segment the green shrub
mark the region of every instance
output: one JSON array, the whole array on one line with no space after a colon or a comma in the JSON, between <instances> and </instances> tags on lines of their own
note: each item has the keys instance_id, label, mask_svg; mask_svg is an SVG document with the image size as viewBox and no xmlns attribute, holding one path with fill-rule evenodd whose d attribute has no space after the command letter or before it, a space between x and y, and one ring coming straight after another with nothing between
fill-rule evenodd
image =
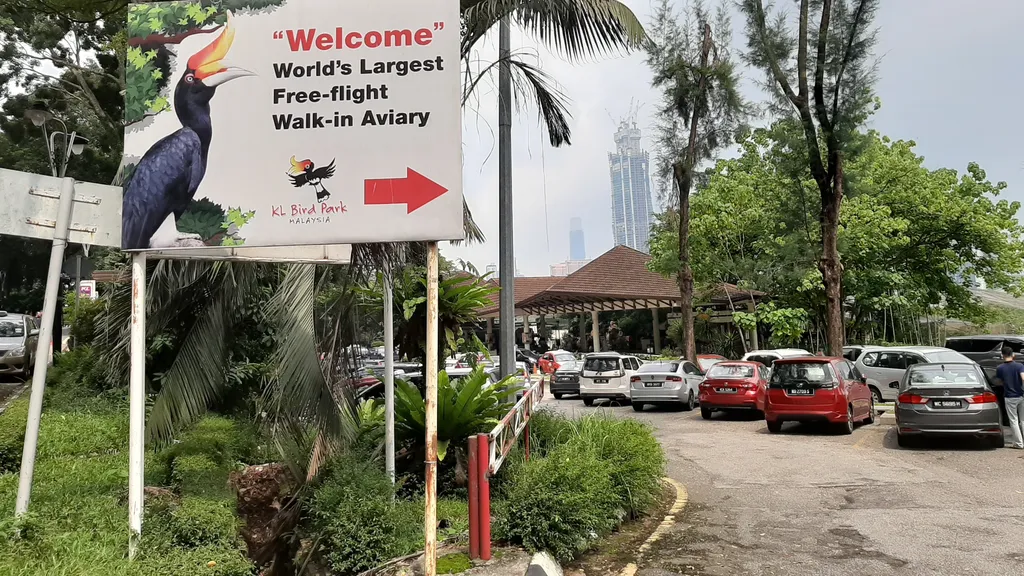
<instances>
[{"instance_id":1,"label":"green shrub","mask_svg":"<svg viewBox=\"0 0 1024 576\"><path fill-rule=\"evenodd\" d=\"M75 312L75 296L73 290L66 294L64 303L63 320L70 328L71 335L78 346L91 345L95 336L97 316L105 309L105 303L102 299L79 298L78 310Z\"/></svg>"},{"instance_id":2,"label":"green shrub","mask_svg":"<svg viewBox=\"0 0 1024 576\"><path fill-rule=\"evenodd\" d=\"M127 452L129 440L129 423L127 414L105 414L73 413L54 410L49 412L44 411L41 422L41 433L38 449L38 458L43 459L67 456L81 456L114 453L122 451Z\"/></svg>"},{"instance_id":3,"label":"green shrub","mask_svg":"<svg viewBox=\"0 0 1024 576\"><path fill-rule=\"evenodd\" d=\"M209 545L230 544L237 542L238 534L238 522L230 502L222 500L215 500L193 497L184 497L176 507L170 507L168 525L174 544L186 548L196 548Z\"/></svg>"},{"instance_id":4,"label":"green shrub","mask_svg":"<svg viewBox=\"0 0 1024 576\"><path fill-rule=\"evenodd\" d=\"M575 433L572 420L565 416L549 409L542 409L532 415L530 421L531 443L531 454L542 456L555 447L565 444Z\"/></svg>"},{"instance_id":5,"label":"green shrub","mask_svg":"<svg viewBox=\"0 0 1024 576\"><path fill-rule=\"evenodd\" d=\"M618 419L601 416L588 416L572 423L574 434L568 438L567 447L580 450L595 449L598 457L605 463L616 494L623 508L631 518L636 518L649 510L656 502L661 490L661 480L664 470L664 457L663 452L649 425L633 419Z\"/></svg>"},{"instance_id":6,"label":"green shrub","mask_svg":"<svg viewBox=\"0 0 1024 576\"><path fill-rule=\"evenodd\" d=\"M618 523L623 513L605 462L600 459L596 448L563 446L551 450L547 456L534 458L506 472L514 472L507 486L507 500L498 507L494 533L500 538L525 547L531 551L547 550L560 560L568 561L589 548L596 538L608 533Z\"/></svg>"},{"instance_id":7,"label":"green shrub","mask_svg":"<svg viewBox=\"0 0 1024 576\"><path fill-rule=\"evenodd\" d=\"M171 469L171 477L172 483L181 494L190 496L225 497L231 494L227 482L230 469L217 463L206 455L197 454L174 458Z\"/></svg>"},{"instance_id":8,"label":"green shrub","mask_svg":"<svg viewBox=\"0 0 1024 576\"><path fill-rule=\"evenodd\" d=\"M438 558L436 564L436 574L456 574L465 572L474 566L467 555L463 553L451 553Z\"/></svg>"},{"instance_id":9,"label":"green shrub","mask_svg":"<svg viewBox=\"0 0 1024 576\"><path fill-rule=\"evenodd\" d=\"M375 567L411 548L415 550L422 537L422 511L413 503L394 500L395 490L389 478L374 462L349 456L334 463L307 504L305 512L309 529L320 539L325 559L334 572L343 574L356 573Z\"/></svg>"},{"instance_id":10,"label":"green shrub","mask_svg":"<svg viewBox=\"0 0 1024 576\"><path fill-rule=\"evenodd\" d=\"M29 401L27 391L19 399L12 403L0 417L0 474L17 471L20 467L23 448Z\"/></svg>"}]
</instances>

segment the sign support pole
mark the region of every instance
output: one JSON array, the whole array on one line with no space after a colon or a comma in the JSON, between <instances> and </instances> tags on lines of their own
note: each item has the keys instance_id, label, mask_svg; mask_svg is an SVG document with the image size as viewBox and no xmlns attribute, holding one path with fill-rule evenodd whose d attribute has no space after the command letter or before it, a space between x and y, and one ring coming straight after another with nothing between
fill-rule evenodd
<instances>
[{"instance_id":1,"label":"sign support pole","mask_svg":"<svg viewBox=\"0 0 1024 576\"><path fill-rule=\"evenodd\" d=\"M436 550L437 546L436 501L437 461L438 444L437 431L437 399L439 346L438 329L438 281L439 255L437 242L429 242L427 262L427 320L425 362L425 380L426 384L425 405L426 448L424 533L425 537L424 564L424 576L436 576Z\"/></svg>"},{"instance_id":2,"label":"sign support pole","mask_svg":"<svg viewBox=\"0 0 1024 576\"><path fill-rule=\"evenodd\" d=\"M16 504L16 516L27 514L30 499L45 387L50 344L53 336L53 327L58 297L61 271L68 235L75 191L75 181L66 177L62 182L59 204L55 225L44 298L43 313L33 360L34 364L32 385Z\"/></svg>"},{"instance_id":3,"label":"sign support pole","mask_svg":"<svg viewBox=\"0 0 1024 576\"><path fill-rule=\"evenodd\" d=\"M143 513L144 467L145 374L146 334L145 322L146 312L146 254L140 252L132 255L132 288L130 350L130 393L129 491L128 499L130 536L129 543L129 558L134 558L141 536Z\"/></svg>"},{"instance_id":4,"label":"sign support pole","mask_svg":"<svg viewBox=\"0 0 1024 576\"><path fill-rule=\"evenodd\" d=\"M387 264L383 273L384 284L383 288L384 328L384 377L385 399L385 435L386 471L393 484L395 480L395 419L394 376L394 334L393 303L393 281L391 265Z\"/></svg>"},{"instance_id":5,"label":"sign support pole","mask_svg":"<svg viewBox=\"0 0 1024 576\"><path fill-rule=\"evenodd\" d=\"M500 289L499 300L500 346L499 351L500 373L503 378L515 373L516 359L514 278L515 274L512 182L511 109L510 29L508 16L501 19L499 41L499 243L499 281Z\"/></svg>"}]
</instances>

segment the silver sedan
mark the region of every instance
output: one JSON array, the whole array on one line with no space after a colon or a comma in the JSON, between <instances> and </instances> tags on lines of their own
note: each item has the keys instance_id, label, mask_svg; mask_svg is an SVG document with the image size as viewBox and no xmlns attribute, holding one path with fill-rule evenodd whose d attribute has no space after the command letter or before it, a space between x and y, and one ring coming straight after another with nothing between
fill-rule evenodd
<instances>
[{"instance_id":1,"label":"silver sedan","mask_svg":"<svg viewBox=\"0 0 1024 576\"><path fill-rule=\"evenodd\" d=\"M986 382L986 378L980 367L972 362L958 363L934 363L913 365L906 372L900 386L895 410L898 444L904 447L908 446L914 438L925 436L946 436L967 435L981 438L994 447L1002 447L1004 443L998 399Z\"/></svg>"}]
</instances>

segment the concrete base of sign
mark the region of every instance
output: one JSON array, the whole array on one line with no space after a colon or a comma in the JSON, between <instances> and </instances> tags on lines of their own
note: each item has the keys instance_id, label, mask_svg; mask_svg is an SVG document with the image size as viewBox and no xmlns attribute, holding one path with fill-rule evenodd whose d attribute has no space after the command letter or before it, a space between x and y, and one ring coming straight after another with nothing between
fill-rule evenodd
<instances>
[{"instance_id":1,"label":"concrete base of sign","mask_svg":"<svg viewBox=\"0 0 1024 576\"><path fill-rule=\"evenodd\" d=\"M539 552L533 556L530 565L525 572L526 576L562 576L563 572L562 568L554 558L548 552Z\"/></svg>"}]
</instances>

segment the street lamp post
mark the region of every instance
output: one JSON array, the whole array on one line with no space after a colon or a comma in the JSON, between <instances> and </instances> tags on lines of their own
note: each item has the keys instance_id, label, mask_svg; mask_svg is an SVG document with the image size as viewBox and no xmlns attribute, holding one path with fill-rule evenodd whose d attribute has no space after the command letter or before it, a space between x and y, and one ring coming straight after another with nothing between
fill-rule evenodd
<instances>
[{"instance_id":1,"label":"street lamp post","mask_svg":"<svg viewBox=\"0 0 1024 576\"><path fill-rule=\"evenodd\" d=\"M43 134L47 147L47 156L52 176L63 178L66 173L67 166L72 155L80 155L83 151L88 139L74 131L69 132L66 123L52 114L49 110L39 107L34 107L25 111L25 116L34 126L42 128ZM56 153L55 140L56 135L61 135L63 139L63 146L61 152L59 165L55 161ZM48 132L47 125L49 121L55 121L62 127L63 131Z\"/></svg>"}]
</instances>

